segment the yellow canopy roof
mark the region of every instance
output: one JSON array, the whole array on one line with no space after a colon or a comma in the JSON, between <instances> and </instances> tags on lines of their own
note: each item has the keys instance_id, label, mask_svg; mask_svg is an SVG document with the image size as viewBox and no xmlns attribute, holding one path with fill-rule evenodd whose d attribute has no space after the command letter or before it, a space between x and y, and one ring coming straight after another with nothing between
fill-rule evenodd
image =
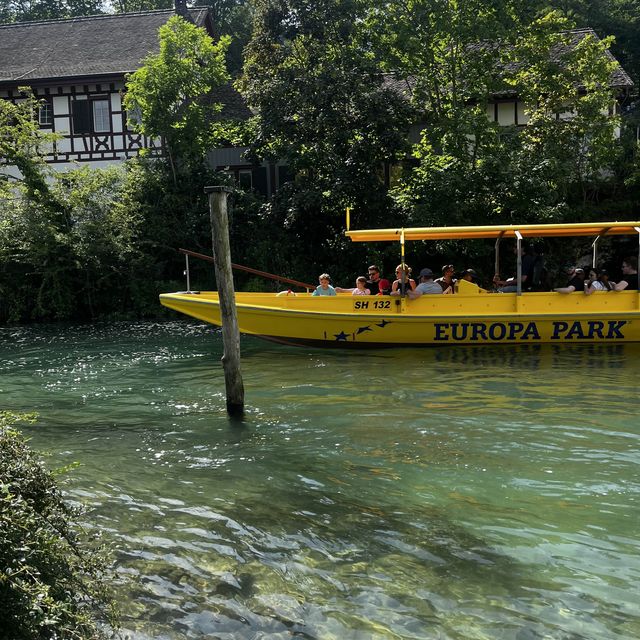
<instances>
[{"instance_id":1,"label":"yellow canopy roof","mask_svg":"<svg viewBox=\"0 0 640 640\"><path fill-rule=\"evenodd\" d=\"M347 231L345 235L355 242L386 241L400 241L402 230L406 241L425 240L504 238L516 238L516 230L525 238L580 236L623 235L637 234L640 227L640 222L591 222L587 223L549 224L507 225L472 226L464 227L434 227L412 228L378 229Z\"/></svg>"}]
</instances>

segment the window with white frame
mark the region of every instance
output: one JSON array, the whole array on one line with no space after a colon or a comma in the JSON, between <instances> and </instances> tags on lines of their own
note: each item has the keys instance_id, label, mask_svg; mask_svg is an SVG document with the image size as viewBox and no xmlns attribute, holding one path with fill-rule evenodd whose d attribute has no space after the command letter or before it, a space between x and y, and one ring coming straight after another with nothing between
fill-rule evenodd
<instances>
[{"instance_id":1,"label":"window with white frame","mask_svg":"<svg viewBox=\"0 0 640 640\"><path fill-rule=\"evenodd\" d=\"M106 99L102 99L98 100L93 100L92 99L94 132L99 133L107 132L111 131L110 115L109 110L109 101Z\"/></svg>"},{"instance_id":2,"label":"window with white frame","mask_svg":"<svg viewBox=\"0 0 640 640\"><path fill-rule=\"evenodd\" d=\"M74 135L96 133L103 133L111 131L111 125L109 109L109 101L107 97L79 100L77 99L72 102L72 115L73 131Z\"/></svg>"},{"instance_id":3,"label":"window with white frame","mask_svg":"<svg viewBox=\"0 0 640 640\"><path fill-rule=\"evenodd\" d=\"M50 101L43 101L40 105L38 111L38 122L40 126L52 126L53 122L53 107Z\"/></svg>"}]
</instances>

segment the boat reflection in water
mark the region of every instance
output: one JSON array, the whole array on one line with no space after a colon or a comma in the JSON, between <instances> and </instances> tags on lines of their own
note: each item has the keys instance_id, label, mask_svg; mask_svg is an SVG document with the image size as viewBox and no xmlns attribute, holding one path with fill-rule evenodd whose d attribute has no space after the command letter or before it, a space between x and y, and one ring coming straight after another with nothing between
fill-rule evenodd
<instances>
[{"instance_id":1,"label":"boat reflection in water","mask_svg":"<svg viewBox=\"0 0 640 640\"><path fill-rule=\"evenodd\" d=\"M439 363L457 364L479 368L488 367L498 367L535 370L542 368L571 365L578 369L589 371L596 369L619 369L623 363L628 363L633 353L640 359L640 345L619 343L611 344L537 344L487 347L471 346L456 348L435 348L435 361Z\"/></svg>"}]
</instances>

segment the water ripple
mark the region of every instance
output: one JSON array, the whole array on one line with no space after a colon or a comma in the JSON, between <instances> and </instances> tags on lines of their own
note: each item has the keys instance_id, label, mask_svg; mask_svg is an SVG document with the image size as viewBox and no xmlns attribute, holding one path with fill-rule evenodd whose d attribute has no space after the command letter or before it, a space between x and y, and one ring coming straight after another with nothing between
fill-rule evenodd
<instances>
[{"instance_id":1,"label":"water ripple","mask_svg":"<svg viewBox=\"0 0 640 640\"><path fill-rule=\"evenodd\" d=\"M243 338L243 371L247 393L247 414L243 425L231 425L226 417L220 333L202 324L175 322L0 329L0 388L6 409L40 412L40 424L26 429L36 447L50 451L49 464L59 466L81 461L64 485L69 499L90 507L87 525L101 531L114 545L126 635L134 640L198 638L268 638L465 640L472 638L636 640L640 635L636 585L640 582L640 529L638 525L640 434L636 417L640 409L640 351L637 345L577 345L573 347L455 348L354 353L290 349Z\"/></svg>"}]
</instances>

